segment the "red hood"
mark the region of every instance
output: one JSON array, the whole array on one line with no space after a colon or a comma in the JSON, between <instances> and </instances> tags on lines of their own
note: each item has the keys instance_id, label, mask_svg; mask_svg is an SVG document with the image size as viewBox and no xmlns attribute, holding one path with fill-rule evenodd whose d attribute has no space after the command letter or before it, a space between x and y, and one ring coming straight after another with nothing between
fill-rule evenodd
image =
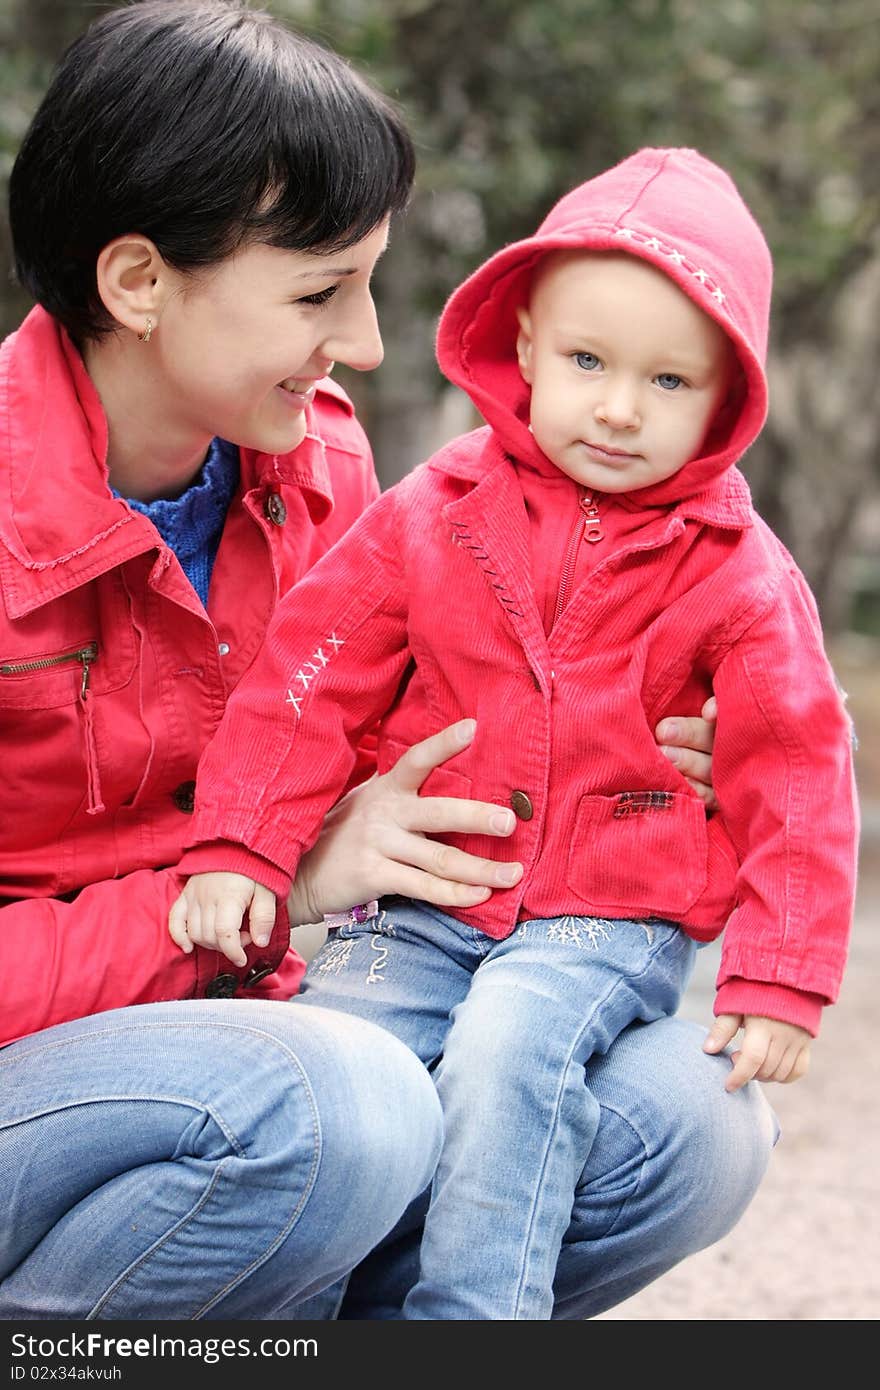
<instances>
[{"instance_id":1,"label":"red hood","mask_svg":"<svg viewBox=\"0 0 880 1390\"><path fill-rule=\"evenodd\" d=\"M529 395L516 360L517 307L526 302L533 268L540 257L553 250L627 251L656 265L724 329L734 344L744 377L739 410L721 438L711 433L702 454L672 478L637 492L639 504L669 503L707 490L740 458L759 433L768 411L765 364L772 279L771 257L762 233L727 173L694 150L646 148L562 197L532 237L507 246L484 263L449 299L438 326L437 354L444 375L466 391L509 453L543 472L553 468L528 431Z\"/></svg>"}]
</instances>

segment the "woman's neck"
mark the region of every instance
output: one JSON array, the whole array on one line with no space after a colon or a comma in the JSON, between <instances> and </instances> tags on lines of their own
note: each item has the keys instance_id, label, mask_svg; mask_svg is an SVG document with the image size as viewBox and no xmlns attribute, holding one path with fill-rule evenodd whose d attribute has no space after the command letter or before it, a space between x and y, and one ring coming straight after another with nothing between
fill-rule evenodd
<instances>
[{"instance_id":1,"label":"woman's neck","mask_svg":"<svg viewBox=\"0 0 880 1390\"><path fill-rule=\"evenodd\" d=\"M98 393L108 424L108 446L107 463L110 484L120 495L145 502L180 496L190 485L201 469L211 437L183 427L170 413L166 392L160 390L150 359L150 349L128 333L119 332L85 344L81 350L85 367Z\"/></svg>"}]
</instances>

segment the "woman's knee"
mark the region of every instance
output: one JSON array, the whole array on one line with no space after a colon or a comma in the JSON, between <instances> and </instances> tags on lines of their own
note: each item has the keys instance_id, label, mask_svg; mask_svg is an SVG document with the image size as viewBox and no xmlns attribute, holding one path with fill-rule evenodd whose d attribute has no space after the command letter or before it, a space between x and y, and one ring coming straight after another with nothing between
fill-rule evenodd
<instances>
[{"instance_id":1,"label":"woman's knee","mask_svg":"<svg viewBox=\"0 0 880 1390\"><path fill-rule=\"evenodd\" d=\"M717 1240L736 1224L754 1195L764 1175L779 1132L776 1119L760 1087L753 1083L731 1095L723 1087L731 1062L724 1056L710 1056L701 1050L706 1030L681 1019L667 1019L626 1030L606 1056L588 1068L588 1081L601 1104L621 1122L612 1127L617 1137L614 1153L604 1151L602 1129L583 1176L601 1184L611 1167L637 1175L642 1201L648 1200L653 1220L672 1223L684 1242L694 1250Z\"/></svg>"}]
</instances>

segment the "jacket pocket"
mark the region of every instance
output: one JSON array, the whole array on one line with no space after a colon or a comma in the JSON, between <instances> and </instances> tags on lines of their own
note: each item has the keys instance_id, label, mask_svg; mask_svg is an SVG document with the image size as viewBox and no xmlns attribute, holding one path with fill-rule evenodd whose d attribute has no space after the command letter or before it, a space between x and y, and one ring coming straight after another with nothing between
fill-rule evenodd
<instances>
[{"instance_id":1,"label":"jacket pocket","mask_svg":"<svg viewBox=\"0 0 880 1390\"><path fill-rule=\"evenodd\" d=\"M675 919L685 914L706 889L708 857L706 811L697 796L663 791L635 791L606 796L588 794L581 798L577 809L568 862L567 885L593 909L621 914L651 914Z\"/></svg>"}]
</instances>

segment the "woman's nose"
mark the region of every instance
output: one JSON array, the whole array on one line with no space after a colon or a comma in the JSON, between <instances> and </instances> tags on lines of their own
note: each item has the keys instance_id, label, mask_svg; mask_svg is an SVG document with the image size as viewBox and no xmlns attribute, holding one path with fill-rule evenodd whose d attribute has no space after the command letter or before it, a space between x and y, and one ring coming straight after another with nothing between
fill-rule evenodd
<instances>
[{"instance_id":1,"label":"woman's nose","mask_svg":"<svg viewBox=\"0 0 880 1390\"><path fill-rule=\"evenodd\" d=\"M355 370L364 371L372 370L380 365L385 356L375 306L371 295L367 292L356 305L349 304L344 317L337 322L332 336L321 346L327 355Z\"/></svg>"}]
</instances>

